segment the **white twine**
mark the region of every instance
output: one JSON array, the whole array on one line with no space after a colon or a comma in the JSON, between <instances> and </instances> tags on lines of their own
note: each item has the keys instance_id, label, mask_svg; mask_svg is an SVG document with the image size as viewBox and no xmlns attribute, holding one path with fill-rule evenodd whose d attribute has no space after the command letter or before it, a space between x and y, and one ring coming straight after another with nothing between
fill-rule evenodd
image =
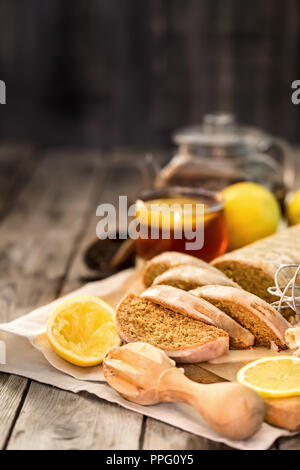
<instances>
[{"instance_id":1,"label":"white twine","mask_svg":"<svg viewBox=\"0 0 300 470\"><path fill-rule=\"evenodd\" d=\"M296 284L297 279L300 275L300 265L296 264L282 264L277 270L274 277L275 286L268 288L268 292L272 295L279 297L279 300L272 303L271 305L279 311L282 309L290 308L295 311L297 323L300 321L300 295L295 295L298 290L297 294L300 294L300 286ZM291 268L295 268L295 272L284 287L279 284L279 274L284 270L290 269ZM286 275L287 279L290 276Z\"/></svg>"}]
</instances>

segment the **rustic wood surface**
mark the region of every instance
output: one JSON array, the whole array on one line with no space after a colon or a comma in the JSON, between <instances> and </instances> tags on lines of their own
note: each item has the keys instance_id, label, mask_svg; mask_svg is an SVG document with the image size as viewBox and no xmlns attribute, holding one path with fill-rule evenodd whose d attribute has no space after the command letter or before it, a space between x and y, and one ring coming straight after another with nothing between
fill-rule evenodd
<instances>
[{"instance_id":1,"label":"rustic wood surface","mask_svg":"<svg viewBox=\"0 0 300 470\"><path fill-rule=\"evenodd\" d=\"M134 199L144 184L137 171L133 171L135 158L130 166L126 160L120 164L120 155L127 158L134 156L134 152L101 154L95 151L80 151L62 150L42 152L29 147L7 145L0 148L0 322L9 321L81 285L80 279L94 274L84 266L83 253L94 237L97 220L95 213L97 205L104 202L115 202L119 194L127 194L130 199ZM0 448L8 449L230 449L224 445L212 442L127 410L84 393L77 395L23 378L0 373ZM300 436L287 439L281 439L274 444L273 449L300 449ZM160 160L164 159L164 154L157 154Z\"/></svg>"}]
</instances>

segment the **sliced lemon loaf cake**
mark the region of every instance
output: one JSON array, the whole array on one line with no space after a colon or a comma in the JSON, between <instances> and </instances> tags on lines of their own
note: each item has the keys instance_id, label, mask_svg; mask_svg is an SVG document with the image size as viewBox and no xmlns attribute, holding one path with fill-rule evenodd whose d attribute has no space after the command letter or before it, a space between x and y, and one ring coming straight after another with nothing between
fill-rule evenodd
<instances>
[{"instance_id":1,"label":"sliced lemon loaf cake","mask_svg":"<svg viewBox=\"0 0 300 470\"><path fill-rule=\"evenodd\" d=\"M219 270L212 270L206 266L186 265L181 265L170 269L169 269L158 276L154 279L153 285L160 285L164 284L176 287L185 290L190 290L200 286L217 284L216 285L226 285L234 287L239 287L237 283L236 283Z\"/></svg>"},{"instance_id":2,"label":"sliced lemon loaf cake","mask_svg":"<svg viewBox=\"0 0 300 470\"><path fill-rule=\"evenodd\" d=\"M286 349L285 332L291 326L284 317L265 301L255 295L241 289L225 286L204 286L191 291L190 293L208 301L231 317L244 327L251 331L255 338L255 345L269 347L274 343L281 349Z\"/></svg>"},{"instance_id":3,"label":"sliced lemon loaf cake","mask_svg":"<svg viewBox=\"0 0 300 470\"><path fill-rule=\"evenodd\" d=\"M276 234L239 249L226 254L214 260L211 264L222 271L246 290L260 297L268 302L279 300L268 292L268 288L274 285L274 276L277 269L283 264L289 264L291 263L300 264L300 223L299 225L291 227ZM284 286L287 284L290 275L294 274L295 270L291 269L281 273L279 280L280 284Z\"/></svg>"},{"instance_id":4,"label":"sliced lemon loaf cake","mask_svg":"<svg viewBox=\"0 0 300 470\"><path fill-rule=\"evenodd\" d=\"M176 312L207 323L222 329L228 333L230 337L230 346L235 349L246 349L253 345L255 340L254 335L222 311L203 299L194 296L185 291L171 286L163 285L151 287L141 294L141 298L149 300L159 305L170 309Z\"/></svg>"},{"instance_id":5,"label":"sliced lemon loaf cake","mask_svg":"<svg viewBox=\"0 0 300 470\"><path fill-rule=\"evenodd\" d=\"M227 352L229 348L229 337L226 332L211 325L176 312L168 308L164 307L144 298L141 298L133 294L128 294L120 303L117 309L116 318L118 334L125 342L132 342L141 341L146 342L163 350L178 362L196 362L207 361L221 356Z\"/></svg>"},{"instance_id":6,"label":"sliced lemon loaf cake","mask_svg":"<svg viewBox=\"0 0 300 470\"><path fill-rule=\"evenodd\" d=\"M193 265L209 269L214 272L218 272L218 270L211 265L198 258L182 253L173 251L175 252L164 252L148 261L145 267L143 274L143 282L146 287L148 287L153 284L154 279L165 271L171 268L182 265Z\"/></svg>"}]
</instances>

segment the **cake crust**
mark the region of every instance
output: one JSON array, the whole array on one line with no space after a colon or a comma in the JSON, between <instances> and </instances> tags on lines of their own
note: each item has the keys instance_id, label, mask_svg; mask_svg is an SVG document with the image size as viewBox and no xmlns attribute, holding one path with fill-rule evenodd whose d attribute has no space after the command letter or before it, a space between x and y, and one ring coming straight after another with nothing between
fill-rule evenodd
<instances>
[{"instance_id":1,"label":"cake crust","mask_svg":"<svg viewBox=\"0 0 300 470\"><path fill-rule=\"evenodd\" d=\"M216 269L214 270L203 266L189 265L181 265L167 270L154 279L153 286L164 284L176 287L187 291L206 285L226 285L234 287L239 287L238 284L233 281L222 272Z\"/></svg>"},{"instance_id":2,"label":"cake crust","mask_svg":"<svg viewBox=\"0 0 300 470\"><path fill-rule=\"evenodd\" d=\"M206 322L224 330L230 335L230 346L235 349L245 349L251 347L254 343L254 335L229 316L224 313L224 312L205 300L180 289L171 286L163 285L160 285L151 287L141 294L141 298L149 300L157 304L189 317Z\"/></svg>"},{"instance_id":3,"label":"cake crust","mask_svg":"<svg viewBox=\"0 0 300 470\"><path fill-rule=\"evenodd\" d=\"M118 334L125 342L133 342L140 341L147 342L163 350L177 361L190 362L198 362L210 360L213 358L219 357L227 352L229 347L229 337L226 332L213 326L186 316L180 314L169 309L156 304L147 299L143 299L133 294L129 294L120 303L117 309L116 319Z\"/></svg>"},{"instance_id":4,"label":"cake crust","mask_svg":"<svg viewBox=\"0 0 300 470\"><path fill-rule=\"evenodd\" d=\"M274 285L274 277L277 270L282 264L300 264L300 224L288 228L271 236L253 243L242 248L231 252L215 259L212 263L213 266L219 269L236 282L244 289L254 294L270 303L279 300L270 294L267 289ZM285 286L289 280L289 275L293 275L294 271L285 270L285 272L280 273L279 279L280 285ZM295 314L290 308L282 311L283 315L288 316Z\"/></svg>"},{"instance_id":5,"label":"cake crust","mask_svg":"<svg viewBox=\"0 0 300 470\"><path fill-rule=\"evenodd\" d=\"M198 258L182 253L173 251L175 252L164 252L156 256L147 262L142 277L144 285L148 287L152 284L155 278L170 268L182 265L193 265L206 268L212 270L214 273L219 271L211 265Z\"/></svg>"},{"instance_id":6,"label":"cake crust","mask_svg":"<svg viewBox=\"0 0 300 470\"><path fill-rule=\"evenodd\" d=\"M216 306L234 319L243 326L250 330L256 339L254 343L258 346L270 347L273 341L280 349L286 349L285 332L290 326L289 322L278 312L266 302L253 294L240 289L224 286L204 286L193 291L193 294L198 296L206 300Z\"/></svg>"}]
</instances>

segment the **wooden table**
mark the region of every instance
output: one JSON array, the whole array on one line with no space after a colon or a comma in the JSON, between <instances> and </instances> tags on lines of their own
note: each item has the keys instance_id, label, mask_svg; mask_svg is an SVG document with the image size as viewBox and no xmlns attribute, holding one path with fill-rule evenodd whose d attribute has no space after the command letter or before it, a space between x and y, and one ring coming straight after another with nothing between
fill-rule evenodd
<instances>
[{"instance_id":1,"label":"wooden table","mask_svg":"<svg viewBox=\"0 0 300 470\"><path fill-rule=\"evenodd\" d=\"M119 194L126 194L133 198L143 184L133 166L129 172L128 163L119 161L120 152L105 154L95 151L67 150L45 151L34 150L29 146L3 145L0 150L0 321L5 322L20 316L81 285L80 278L91 275L85 266L82 257L87 246L95 237L95 228L98 221L95 214L96 208L102 202L116 202ZM193 435L86 394L73 394L17 376L0 373L0 446L4 449L134 449L228 449L228 447ZM300 449L300 436L287 439L281 439L273 445L274 449ZM156 153L161 160L165 157L162 153ZM139 160L144 156L140 151Z\"/></svg>"}]
</instances>

